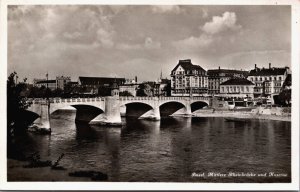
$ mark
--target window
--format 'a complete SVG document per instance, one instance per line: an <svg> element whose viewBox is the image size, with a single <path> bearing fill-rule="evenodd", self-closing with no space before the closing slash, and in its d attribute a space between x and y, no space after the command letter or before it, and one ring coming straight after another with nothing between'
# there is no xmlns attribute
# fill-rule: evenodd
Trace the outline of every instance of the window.
<svg viewBox="0 0 300 192"><path fill-rule="evenodd" d="M260 81L262 81L262 77L260 77Z"/></svg>
<svg viewBox="0 0 300 192"><path fill-rule="evenodd" d="M258 80L256 76L255 81L257 81Z"/></svg>
<svg viewBox="0 0 300 192"><path fill-rule="evenodd" d="M282 79L282 77L279 77L280 82Z"/></svg>
<svg viewBox="0 0 300 192"><path fill-rule="evenodd" d="M277 79L275 76L274 78L275 82Z"/></svg>
<svg viewBox="0 0 300 192"><path fill-rule="evenodd" d="M247 92L249 92L249 87L246 87Z"/></svg>
<svg viewBox="0 0 300 192"><path fill-rule="evenodd" d="M241 88L241 92L244 92L244 87L242 86Z"/></svg>
<svg viewBox="0 0 300 192"><path fill-rule="evenodd" d="M224 92L224 87L222 87L222 92Z"/></svg>

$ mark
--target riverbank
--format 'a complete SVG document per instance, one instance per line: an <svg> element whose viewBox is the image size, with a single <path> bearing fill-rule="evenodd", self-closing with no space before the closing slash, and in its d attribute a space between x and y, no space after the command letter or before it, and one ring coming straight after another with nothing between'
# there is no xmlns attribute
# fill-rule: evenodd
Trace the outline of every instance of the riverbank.
<svg viewBox="0 0 300 192"><path fill-rule="evenodd" d="M61 181L59 182L66 181L91 181L91 179L87 177L72 177L68 175L71 170L55 170L50 168L52 167L44 167L28 168L24 168L25 165L29 165L27 161L22 161L8 158L7 161L7 170L8 168L7 176L7 180L10 181Z"/></svg>
<svg viewBox="0 0 300 192"><path fill-rule="evenodd" d="M211 110L199 110L193 113L194 116L199 117L227 117L243 119L248 119L265 120L269 120L284 121L291 122L291 116L287 115L282 115L282 116L270 114L260 114L254 113L250 111L249 112L245 111L238 111L240 110L232 111L227 111L215 110L209 109Z"/></svg>

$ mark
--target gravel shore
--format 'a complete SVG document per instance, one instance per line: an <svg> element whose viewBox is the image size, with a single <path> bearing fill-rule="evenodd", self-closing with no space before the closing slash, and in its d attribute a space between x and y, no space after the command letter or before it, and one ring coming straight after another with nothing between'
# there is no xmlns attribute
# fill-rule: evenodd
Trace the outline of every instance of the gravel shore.
<svg viewBox="0 0 300 192"><path fill-rule="evenodd" d="M199 110L192 114L197 117L227 117L245 119L252 119L265 120L269 120L286 121L291 122L291 116L283 116L273 115L255 114L250 112L232 111L215 111L213 112L212 110L208 111L209 110L201 111Z"/></svg>

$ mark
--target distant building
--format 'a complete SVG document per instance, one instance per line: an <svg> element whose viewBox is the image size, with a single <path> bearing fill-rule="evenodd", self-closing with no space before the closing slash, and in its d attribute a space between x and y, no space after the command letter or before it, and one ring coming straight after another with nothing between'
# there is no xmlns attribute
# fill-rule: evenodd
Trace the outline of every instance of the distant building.
<svg viewBox="0 0 300 192"><path fill-rule="evenodd" d="M64 90L66 86L70 81L71 83L71 78L69 77L61 76L57 76L56 79L57 88Z"/></svg>
<svg viewBox="0 0 300 192"><path fill-rule="evenodd" d="M172 90L168 90L170 86L171 82L171 80L165 79L159 79L158 82L155 83L153 89L153 95L156 96L169 96L171 95L170 91Z"/></svg>
<svg viewBox="0 0 300 192"><path fill-rule="evenodd" d="M40 87L45 86L46 88L48 83L48 88L52 90L59 89L57 88L64 90L66 85L70 82L71 82L71 78L69 77L61 76L57 76L55 80L38 79L34 79L33 82L33 86L36 87Z"/></svg>
<svg viewBox="0 0 300 192"><path fill-rule="evenodd" d="M220 84L233 78L246 78L249 72L247 71L238 70L226 69L221 69L219 66L219 69L212 69L207 71L208 79L208 94L214 95L220 93Z"/></svg>
<svg viewBox="0 0 300 192"><path fill-rule="evenodd" d="M255 84L254 91L254 97L268 97L272 99L274 95L278 95L280 92L284 83L289 72L289 68L288 67L280 68L271 67L271 63L269 63L269 68L258 68L255 63L255 69L251 70L249 75L247 79L254 83Z"/></svg>
<svg viewBox="0 0 300 192"><path fill-rule="evenodd" d="M131 84L124 84L119 86L120 96L123 96L121 95L126 93L126 92L133 96L136 96L137 89L139 85L140 84L133 83ZM127 94L126 96L128 96Z"/></svg>
<svg viewBox="0 0 300 192"><path fill-rule="evenodd" d="M243 98L248 97L253 98L254 83L244 78L232 78L234 79L230 79L220 84L220 96L229 97Z"/></svg>
<svg viewBox="0 0 300 192"><path fill-rule="evenodd" d="M34 82L34 86L37 87L41 88L42 87L48 88L47 87L51 90L56 90L57 88L56 80L40 80L42 81L38 81Z"/></svg>
<svg viewBox="0 0 300 192"><path fill-rule="evenodd" d="M45 81L48 79L44 78L40 79L34 78L33 81L33 85L34 87L38 87L39 85L36 84L41 81Z"/></svg>
<svg viewBox="0 0 300 192"><path fill-rule="evenodd" d="M186 96L195 95L193 96L201 95L207 93L208 79L206 72L203 68L198 65L196 65L192 64L191 59L186 59L188 60L179 60L179 62L176 66L171 72L171 95L174 96Z"/></svg>
<svg viewBox="0 0 300 192"><path fill-rule="evenodd" d="M82 88L81 89L83 92L83 94L90 94L94 95L107 96L111 95L111 88L114 82L119 86L125 83L125 78L120 78L102 77L84 77L80 76L78 80L78 86Z"/></svg>

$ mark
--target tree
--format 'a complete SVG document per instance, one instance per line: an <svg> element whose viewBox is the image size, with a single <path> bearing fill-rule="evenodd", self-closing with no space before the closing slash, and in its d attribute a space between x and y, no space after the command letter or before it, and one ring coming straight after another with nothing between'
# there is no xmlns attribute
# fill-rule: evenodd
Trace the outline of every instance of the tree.
<svg viewBox="0 0 300 192"><path fill-rule="evenodd" d="M152 88L149 84L145 83L141 84L140 84L137 91L137 96L153 96L153 93Z"/></svg>
<svg viewBox="0 0 300 192"><path fill-rule="evenodd" d="M278 100L280 105L285 106L290 106L291 96L291 89L284 89L283 92L282 90L278 96Z"/></svg>
<svg viewBox="0 0 300 192"><path fill-rule="evenodd" d="M126 91L122 91L124 92L119 92L119 96L133 96L130 92Z"/></svg>
<svg viewBox="0 0 300 192"><path fill-rule="evenodd" d="M7 82L7 125L8 141L9 141L14 133L19 130L23 128L22 123L22 112L26 109L27 109L29 105L25 96L22 96L21 92L25 90L27 86L24 82L20 82L16 84L15 78L17 77L17 73L15 72L9 75Z"/></svg>

